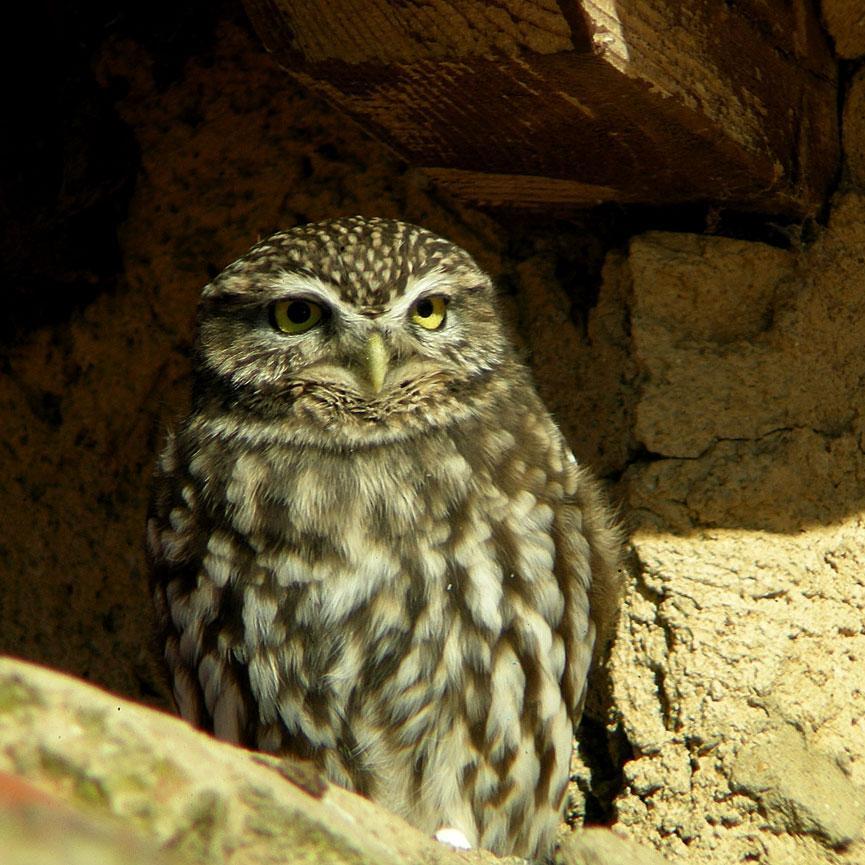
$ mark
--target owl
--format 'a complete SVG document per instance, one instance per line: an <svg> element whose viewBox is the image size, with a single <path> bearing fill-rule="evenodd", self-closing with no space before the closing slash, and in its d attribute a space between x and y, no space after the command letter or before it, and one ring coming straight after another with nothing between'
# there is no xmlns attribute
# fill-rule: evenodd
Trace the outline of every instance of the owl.
<svg viewBox="0 0 865 865"><path fill-rule="evenodd" d="M618 537L598 488L572 455L505 334L492 282L466 251L422 228L388 219L352 217L282 231L258 243L202 290L190 414L169 437L158 462L147 532L153 595L176 702L182 717L231 743L310 761L331 781L380 802L426 832L462 845L533 858L550 854L564 808L574 725L581 713L593 651L616 609Z"/></svg>

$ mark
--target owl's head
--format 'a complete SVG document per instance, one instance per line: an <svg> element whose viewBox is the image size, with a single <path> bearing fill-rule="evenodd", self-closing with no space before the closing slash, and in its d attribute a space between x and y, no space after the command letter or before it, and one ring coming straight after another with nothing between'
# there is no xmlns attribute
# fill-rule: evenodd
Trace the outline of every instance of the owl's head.
<svg viewBox="0 0 865 865"><path fill-rule="evenodd" d="M195 402L278 422L285 434L314 430L335 436L343 444L354 445L383 440L434 427L472 411L473 402L512 354L503 333L491 281L466 251L420 227L388 219L350 217L300 227L265 238L204 288L200 308Z"/></svg>

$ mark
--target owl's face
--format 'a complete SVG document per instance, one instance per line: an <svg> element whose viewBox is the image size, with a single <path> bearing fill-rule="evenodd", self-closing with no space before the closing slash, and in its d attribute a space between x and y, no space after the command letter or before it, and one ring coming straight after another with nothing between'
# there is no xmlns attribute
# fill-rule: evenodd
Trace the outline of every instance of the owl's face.
<svg viewBox="0 0 865 865"><path fill-rule="evenodd" d="M465 251L423 229L396 221L353 217L305 226L276 234L256 245L205 288L200 305L196 402L278 423L283 434L315 430L329 434L337 444L355 445L377 442L451 422L472 409L472 400L509 354L490 281Z"/></svg>

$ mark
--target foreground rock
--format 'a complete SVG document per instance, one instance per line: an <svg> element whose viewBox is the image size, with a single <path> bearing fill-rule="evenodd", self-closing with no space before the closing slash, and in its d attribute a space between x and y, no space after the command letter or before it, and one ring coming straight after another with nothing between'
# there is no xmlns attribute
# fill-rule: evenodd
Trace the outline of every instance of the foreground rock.
<svg viewBox="0 0 865 865"><path fill-rule="evenodd" d="M321 865L494 865L518 865L523 859L500 859L484 851L457 852L426 837L397 817L366 800L327 783L307 769L221 743L173 717L121 699L68 676L21 661L0 657L0 861L5 865L155 865L270 865L305 862ZM598 828L571 844L567 833L559 865L589 865L603 860L608 865L655 865L654 857Z"/></svg>
<svg viewBox="0 0 865 865"><path fill-rule="evenodd" d="M113 823L110 819L76 811L60 799L47 794L17 777L0 773L0 848L4 865L129 865L182 865L189 862L188 858L159 849L155 843L149 842L128 829Z"/></svg>
<svg viewBox="0 0 865 865"><path fill-rule="evenodd" d="M468 860L419 833L398 818L367 801L309 776L289 781L278 768L259 761L259 756L215 741L180 720L120 699L69 677L19 661L0 658L0 771L18 776L49 797L35 806L47 816L32 827L31 848L48 843L64 824L91 849L111 849L111 833L119 826L137 836L132 850L166 853L165 864L176 862L243 865L298 862L448 865L452 863L500 861L484 853L474 853ZM21 836L28 824L14 818L15 809L9 810L0 825L10 838ZM77 814L70 815L51 806L52 798L69 804ZM0 843L4 850L15 850L11 841ZM116 861L100 854L96 862ZM109 818L116 824L112 831L105 826Z"/></svg>

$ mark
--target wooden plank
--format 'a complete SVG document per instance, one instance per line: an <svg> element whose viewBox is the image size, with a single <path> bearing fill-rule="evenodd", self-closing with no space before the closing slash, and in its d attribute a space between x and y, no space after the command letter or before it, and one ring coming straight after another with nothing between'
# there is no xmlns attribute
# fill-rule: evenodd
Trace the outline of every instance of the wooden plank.
<svg viewBox="0 0 865 865"><path fill-rule="evenodd" d="M838 164L836 68L808 0L745 0L736 4L700 0L687 4L671 0L362 0L245 0L247 10L266 46L295 78L327 98L403 155L470 200L513 206L585 206L609 200L658 204L704 200L795 215L809 214L821 205Z"/></svg>

